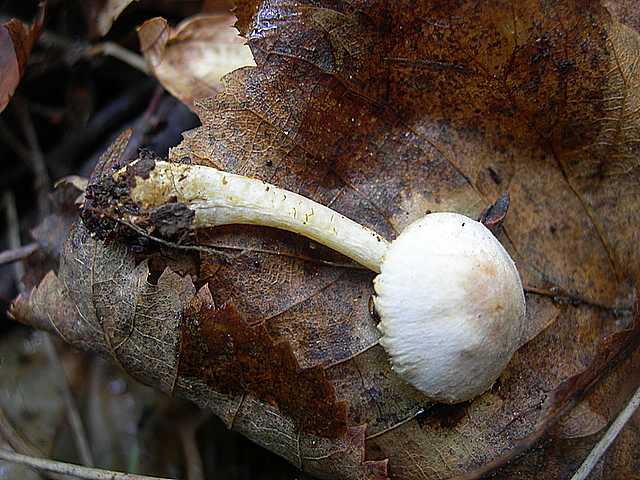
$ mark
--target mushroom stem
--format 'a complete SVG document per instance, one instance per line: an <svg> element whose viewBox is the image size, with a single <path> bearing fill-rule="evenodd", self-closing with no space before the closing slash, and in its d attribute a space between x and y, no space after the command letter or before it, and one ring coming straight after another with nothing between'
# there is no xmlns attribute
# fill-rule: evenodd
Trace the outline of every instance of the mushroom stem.
<svg viewBox="0 0 640 480"><path fill-rule="evenodd" d="M131 199L146 209L161 206L173 201L186 205L194 213L193 226L197 229L229 224L250 224L278 228L305 236L345 255L360 264L378 273L389 243L377 233L355 222L327 207L298 194L285 190L259 180L220 171L210 167L157 161L147 178L136 177L135 187L131 191ZM117 175L124 174L122 169Z"/></svg>

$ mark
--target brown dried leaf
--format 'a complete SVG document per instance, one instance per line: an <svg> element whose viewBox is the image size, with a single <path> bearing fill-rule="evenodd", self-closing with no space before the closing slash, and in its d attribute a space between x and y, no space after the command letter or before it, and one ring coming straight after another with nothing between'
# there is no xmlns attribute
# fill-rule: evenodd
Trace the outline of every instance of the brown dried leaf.
<svg viewBox="0 0 640 480"><path fill-rule="evenodd" d="M618 349L619 353L612 368L602 367L610 361L603 354L594 363L591 368L579 376L568 380L558 391L570 396L576 388L584 388L589 379L601 374L603 378L574 410L551 430L550 434L539 446L497 472L495 479L506 479L570 478L589 454L595 443L605 430L598 431L598 426L604 418L605 426L612 421L627 403L640 381L640 351L637 347L640 340L639 324L637 319L633 340L626 348ZM640 418L638 411L628 427L624 429L596 467L590 477L594 479L625 478L633 478L640 468L640 459L637 454L640 436L635 426ZM595 421L576 418L580 411L584 412L588 408L590 417L598 417ZM610 337L603 347L610 347L621 340L621 335ZM567 436L566 427L567 423L578 424L578 430ZM603 353L608 349L602 348Z"/></svg>
<svg viewBox="0 0 640 480"><path fill-rule="evenodd" d="M351 417L369 426L368 452L376 458L389 458L392 476L414 478L481 474L487 466L502 463L533 441L576 399L577 389L566 397L551 395L566 379L589 369L602 338L630 324L634 282L638 279L638 212L612 192L638 197L638 73L631 53L638 51L638 34L613 20L597 2L540 6L534 2L521 2L512 8L495 1L476 12L474 3L422 2L404 6L370 2L295 6L285 2L271 2L257 11L249 38L259 68L239 71L226 78L226 89L213 101L199 102L203 130L189 133L172 158L190 157L195 161L258 177L303 193L391 236L427 210L456 210L476 217L506 190L512 202L501 237L516 259L527 283L530 326L527 339L536 339L519 350L496 390L451 413L430 408L412 420L427 402L395 388L382 388L384 353L360 366L360 361L379 348L357 342L365 337L346 333L372 323L365 314L369 279L339 285L335 297L321 287L337 270L307 276L304 263L252 250L220 268L212 293L216 301L234 298L242 315L267 321L273 334L293 342L297 357L330 365L329 373L356 364L359 377L374 377L372 393L360 383L345 381ZM325 310L325 305L341 305L342 332L352 350L321 329L336 324L336 314ZM307 288L310 281L320 286L293 304L277 290ZM256 244L254 232L238 227L234 242L237 247ZM280 251L300 250L284 234ZM389 414L388 404L405 413L401 420ZM349 272L341 277L355 280L359 274ZM231 233L216 232L222 238L227 242ZM313 342L319 333L326 342Z"/></svg>
<svg viewBox="0 0 640 480"><path fill-rule="evenodd" d="M242 35L246 37L250 31L253 20L261 4L261 0L233 0L234 5L233 12L237 18L236 26Z"/></svg>
<svg viewBox="0 0 640 480"><path fill-rule="evenodd" d="M0 113L6 108L26 69L28 57L35 42L39 36L44 23L46 6L46 0L39 3L38 12L33 22L30 26L17 19L12 19L0 27Z"/></svg>
<svg viewBox="0 0 640 480"><path fill-rule="evenodd" d="M175 391L216 412L228 425L319 477L348 479L386 476L404 479L475 478L523 453L637 346L639 322L633 311L640 270L640 228L638 151L640 132L640 72L637 68L640 37L622 17L611 16L599 1L486 3L481 10L471 1L360 2L272 0L258 5L248 37L259 66L236 71L224 78L225 88L214 98L195 102L204 127L190 132L170 156L175 161L193 161L256 177L311 197L391 238L426 211L454 210L477 218L507 190L511 202L499 237L516 260L526 285L529 323L525 341L493 389L470 403L445 408L433 404L394 375L379 344L375 321L367 312L373 274L349 267L344 260L305 239L256 227L227 227L197 234L200 273L196 284L208 284L214 305L233 304L243 330L254 329L275 345L289 345L302 371L321 368L336 392L323 398L347 403L346 432L334 439L305 431L298 413L274 394L246 384L224 389L212 371L177 376ZM23 316L61 318L70 311L61 300L39 294L40 286L29 304L17 302ZM105 246L84 235L67 254L98 244L102 258L115 257L133 272L140 268L117 245ZM617 409L600 410L590 399L613 405L620 385L606 382L612 387L588 395L589 407L608 421ZM208 342L176 342L182 355L209 357ZM557 462L526 471L531 478L557 478ZM259 353L269 364L255 374L259 377L279 366L279 356ZM228 356L229 370L244 373L240 359ZM629 459L623 456L615 468L628 472ZM594 440L590 436L554 441L571 443ZM87 283L86 272L75 271L76 283ZM78 300L78 311L91 310L91 304ZM573 463L561 466L565 477ZM115 306L107 314L121 315Z"/></svg>
<svg viewBox="0 0 640 480"><path fill-rule="evenodd" d="M177 378L177 353L179 338L178 331L181 312L195 291L190 279L183 278L166 269L154 285L148 282L150 274L146 261L137 265L134 258L128 254L125 247L107 246L91 238L82 224L77 224L72 230L63 253L58 274L50 272L28 297L19 296L12 310L12 316L22 319L32 317L32 323L57 333L76 347L110 356L136 378L166 392L172 392Z"/></svg>
<svg viewBox="0 0 640 480"><path fill-rule="evenodd" d="M40 248L24 260L26 274L22 281L26 288L35 287L50 270L57 268L64 245L71 227L77 220L79 212L79 207L87 180L81 177L72 176L63 178L56 183L56 189L50 196L51 205L53 213L44 218L42 222L31 231L31 235L38 244Z"/></svg>
<svg viewBox="0 0 640 480"><path fill-rule="evenodd" d="M288 413L296 422L300 429L324 437L336 438L346 433L346 403L336 401L334 387L328 382L324 368L318 367L302 370L294 356L290 345L284 342L274 343L263 324L251 326L239 317L235 309L230 306L215 308L209 289L205 285L183 317L180 361L178 375L202 381L221 394L250 394Z"/></svg>
<svg viewBox="0 0 640 480"><path fill-rule="evenodd" d="M230 14L203 15L190 17L173 29L164 18L159 17L148 20L137 29L142 51L155 76L166 89L186 104L192 107L196 100L213 95L218 92L221 87L220 79L226 74L238 68L255 65L252 54L244 39L238 35L238 31L233 26L237 18Z"/></svg>
<svg viewBox="0 0 640 480"><path fill-rule="evenodd" d="M585 400L576 406L569 414L562 419L554 429L554 434L562 438L578 438L593 435L601 431L607 424L607 418L603 416L591 409Z"/></svg>

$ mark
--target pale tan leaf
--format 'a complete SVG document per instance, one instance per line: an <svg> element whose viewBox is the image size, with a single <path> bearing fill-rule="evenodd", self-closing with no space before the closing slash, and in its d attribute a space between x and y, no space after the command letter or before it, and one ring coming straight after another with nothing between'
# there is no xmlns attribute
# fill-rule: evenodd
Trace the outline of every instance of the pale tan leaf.
<svg viewBox="0 0 640 480"><path fill-rule="evenodd" d="M219 14L215 15L199 15L186 20L175 28L171 27L165 19L158 17L147 21L137 29L143 54L152 71L164 87L187 105L192 106L196 100L214 95L221 89L221 78L229 72L242 67L255 65L251 50L233 26L237 18L230 14Z"/></svg>
<svg viewBox="0 0 640 480"><path fill-rule="evenodd" d="M137 0L106 0L99 5L95 20L96 24L95 28L99 36L104 36L109 32L113 24L123 11L134 1L139 1Z"/></svg>

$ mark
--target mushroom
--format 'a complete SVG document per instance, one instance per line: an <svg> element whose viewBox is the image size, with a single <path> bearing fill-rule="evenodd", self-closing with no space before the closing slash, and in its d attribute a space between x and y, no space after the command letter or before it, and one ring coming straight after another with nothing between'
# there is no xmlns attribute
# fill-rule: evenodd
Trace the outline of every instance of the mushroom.
<svg viewBox="0 0 640 480"><path fill-rule="evenodd" d="M500 243L483 224L457 213L431 213L409 225L394 241L389 242L375 232L320 204L300 195L258 180L217 170L211 167L157 161L149 172L135 178L129 193L131 200L144 211L175 202L193 211L191 228L206 228L229 224L253 224L283 229L305 236L341 253L379 274L374 279L375 307L379 315L380 344L388 353L392 367L398 375L434 401L456 403L472 399L491 387L518 348L524 324L525 300L520 277L512 259ZM129 214L126 220L132 224L141 223L145 216ZM115 173L115 180L131 171L125 168Z"/></svg>

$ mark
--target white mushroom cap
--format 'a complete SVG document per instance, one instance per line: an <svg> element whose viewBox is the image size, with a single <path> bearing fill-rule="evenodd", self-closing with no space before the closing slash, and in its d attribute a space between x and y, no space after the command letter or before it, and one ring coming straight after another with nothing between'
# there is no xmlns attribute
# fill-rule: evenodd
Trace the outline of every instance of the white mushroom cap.
<svg viewBox="0 0 640 480"><path fill-rule="evenodd" d="M490 388L507 364L519 345L524 324L525 302L521 281L514 263L502 245L484 225L460 214L450 213L436 213L427 215L409 226L392 242L383 259L380 273L375 279L375 307L381 318L379 329L383 334L380 343L388 353L394 370L403 378L435 401L455 403L472 399Z"/></svg>

